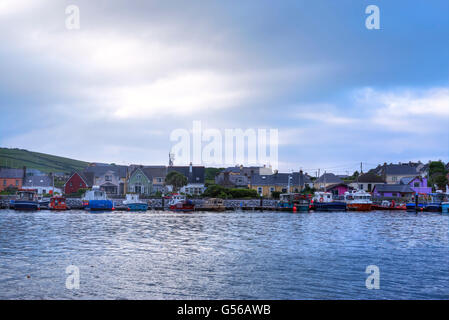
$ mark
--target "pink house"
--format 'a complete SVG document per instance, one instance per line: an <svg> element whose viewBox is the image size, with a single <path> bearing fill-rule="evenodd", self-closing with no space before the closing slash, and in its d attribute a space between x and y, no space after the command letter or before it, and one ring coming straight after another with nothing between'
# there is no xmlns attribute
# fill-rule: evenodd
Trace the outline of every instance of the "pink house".
<svg viewBox="0 0 449 320"><path fill-rule="evenodd" d="M326 191L330 192L335 196L343 196L345 193L346 192L353 189L353 188L344 183L340 183L336 184L330 185L326 188Z"/></svg>

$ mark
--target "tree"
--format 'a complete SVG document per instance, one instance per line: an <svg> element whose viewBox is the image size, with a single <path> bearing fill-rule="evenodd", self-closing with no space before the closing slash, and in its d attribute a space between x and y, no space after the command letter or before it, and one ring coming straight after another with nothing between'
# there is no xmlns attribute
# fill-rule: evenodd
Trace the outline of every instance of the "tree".
<svg viewBox="0 0 449 320"><path fill-rule="evenodd" d="M184 186L187 185L188 181L187 177L180 173L175 171L170 171L172 172L168 173L165 179L165 184L168 185L172 185L173 187L173 191L176 192Z"/></svg>
<svg viewBox="0 0 449 320"><path fill-rule="evenodd" d="M445 190L447 183L448 185L448 180L446 176L444 175L439 175L434 179L435 183L438 187L441 190Z"/></svg>

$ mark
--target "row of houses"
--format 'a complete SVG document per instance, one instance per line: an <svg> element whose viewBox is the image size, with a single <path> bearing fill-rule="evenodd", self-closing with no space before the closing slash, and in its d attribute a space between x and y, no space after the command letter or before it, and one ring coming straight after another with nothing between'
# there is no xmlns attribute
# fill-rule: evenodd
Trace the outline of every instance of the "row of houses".
<svg viewBox="0 0 449 320"><path fill-rule="evenodd" d="M377 167L351 181L345 180L332 173L325 173L319 177L313 177L301 171L286 173L280 173L270 167L251 167L237 166L224 169L215 176L215 183L226 187L237 188L247 188L256 190L259 195L266 197L271 197L273 193L299 192L307 188L328 191L339 197L349 190L360 189L370 192L377 196L390 197L405 197L417 193L427 194L431 192L432 188L428 186L427 175L428 166L421 163L407 163L403 164L385 164ZM48 175L35 169L18 169L0 168L0 192L8 188L37 189L40 194L54 193L75 194L81 189L88 189L95 185L99 187L110 195L123 195L127 193L137 193L143 195L153 195L157 193L164 193L172 191L171 186L165 184L165 178L169 172L176 171L187 177L187 185L181 188L181 192L192 195L201 195L205 190L205 166L184 166L146 166L138 165L124 166L112 164L91 163L82 171L75 172L65 177L53 174ZM64 182L61 189L55 187L55 179Z"/></svg>
<svg viewBox="0 0 449 320"><path fill-rule="evenodd" d="M32 169L30 170L25 167L21 169L0 168L0 192L10 189L14 190L17 189L32 189L37 190L39 194L43 194L62 193L62 189L55 187L55 176L52 174L48 174L48 175L37 170Z"/></svg>
<svg viewBox="0 0 449 320"><path fill-rule="evenodd" d="M325 173L319 177L314 178L301 171L289 173L280 173L276 171L272 171L271 168L245 167L240 166L227 168L219 173L215 178L215 183L226 187L243 188L248 188L256 190L260 196L271 197L274 192L298 192L307 187L317 190L325 190L331 192L337 196L342 196L345 192L356 189L372 193L376 196L389 197L407 197L417 193L427 194L432 191L431 186L428 186L427 175L428 166L421 163L407 163L405 164L385 164L366 173L362 174L352 181L345 181L338 176L332 173Z"/></svg>
<svg viewBox="0 0 449 320"><path fill-rule="evenodd" d="M143 195L153 195L157 193L163 193L172 191L172 187L166 185L165 180L166 175L173 171L177 172L183 175L187 178L187 185L181 188L180 192L192 195L198 195L203 193L205 189L204 179L205 173L205 166L184 166L146 166L136 165L126 166L92 163L83 172L73 172L64 184L64 194L75 194L81 189L90 188L97 185L109 195L122 195L126 193L135 193Z"/></svg>

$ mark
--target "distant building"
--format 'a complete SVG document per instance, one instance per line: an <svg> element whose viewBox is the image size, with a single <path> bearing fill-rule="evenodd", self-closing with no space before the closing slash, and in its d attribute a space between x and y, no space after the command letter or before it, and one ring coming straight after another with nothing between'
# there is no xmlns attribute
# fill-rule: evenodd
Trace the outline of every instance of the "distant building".
<svg viewBox="0 0 449 320"><path fill-rule="evenodd" d="M28 176L24 179L24 183L23 184L22 189L32 189L37 190L38 195L51 194L56 194L54 193L62 194L62 190L54 187L54 183L53 176L51 175L44 175L40 176L37 175L33 176Z"/></svg>
<svg viewBox="0 0 449 320"><path fill-rule="evenodd" d="M374 196L378 196L386 198L411 198L415 193L413 189L408 185L404 184L380 184L375 186L373 192Z"/></svg>
<svg viewBox="0 0 449 320"><path fill-rule="evenodd" d="M81 189L87 189L92 187L93 183L94 175L92 172L88 173L84 172L83 173L79 172L74 172L69 178L64 185L64 194L72 194L76 193Z"/></svg>
<svg viewBox="0 0 449 320"><path fill-rule="evenodd" d="M205 177L205 166L194 166L191 164L188 166L172 166L167 168L167 174L173 171L179 172L185 176L188 180L188 184L181 188L180 192L192 195L198 195L202 194L205 190L205 183L204 185ZM168 191L172 190L172 186L167 186Z"/></svg>
<svg viewBox="0 0 449 320"><path fill-rule="evenodd" d="M26 168L20 169L0 168L0 192L6 190L4 189L13 188L20 189L23 185L23 179L25 178L26 172Z"/></svg>
<svg viewBox="0 0 449 320"><path fill-rule="evenodd" d="M330 185L327 186L326 189L327 192L331 192L334 196L342 196L347 192L354 189L354 188L343 182L344 183L338 183Z"/></svg>
<svg viewBox="0 0 449 320"><path fill-rule="evenodd" d="M385 163L384 165L377 168L375 173L379 175L384 179L387 184L398 184L402 178L413 177L419 174L422 176L426 176L425 165L421 164L410 163L388 164Z"/></svg>
<svg viewBox="0 0 449 320"><path fill-rule="evenodd" d="M359 176L356 180L349 184L353 189L363 190L367 192L372 192L375 186L381 184L386 184L386 181L380 176L372 172L368 172Z"/></svg>
<svg viewBox="0 0 449 320"><path fill-rule="evenodd" d="M271 197L273 192L288 193L288 192L293 193L301 192L304 188L306 186L306 182L310 183L309 177L301 172L285 173L280 173L276 172L272 174L268 175L253 175L251 178L250 188L257 191L260 196L267 197Z"/></svg>
<svg viewBox="0 0 449 320"><path fill-rule="evenodd" d="M416 193L427 194L432 192L432 188L427 186L427 178L422 177L418 175L419 176L403 178L400 180L400 184L403 185L407 185Z"/></svg>
<svg viewBox="0 0 449 320"><path fill-rule="evenodd" d="M315 180L314 184L314 188L317 189L321 190L333 185L340 184L344 183L344 181L336 176L335 174L331 173L325 173L317 179Z"/></svg>
<svg viewBox="0 0 449 320"><path fill-rule="evenodd" d="M128 171L128 167L126 166L112 164L92 163L84 170L84 173L90 173L94 175L93 185L96 185L100 187L100 189L111 195L121 195L125 194L125 187L127 180Z"/></svg>

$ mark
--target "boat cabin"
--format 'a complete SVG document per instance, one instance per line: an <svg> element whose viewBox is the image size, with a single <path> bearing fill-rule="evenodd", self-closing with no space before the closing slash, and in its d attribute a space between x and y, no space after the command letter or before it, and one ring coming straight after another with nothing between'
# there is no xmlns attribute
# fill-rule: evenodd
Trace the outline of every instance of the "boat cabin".
<svg viewBox="0 0 449 320"><path fill-rule="evenodd" d="M107 197L107 195L105 191L102 190L101 191L99 186L96 186L92 187L92 190L87 191L84 196L83 200L108 200Z"/></svg>
<svg viewBox="0 0 449 320"><path fill-rule="evenodd" d="M17 193L17 200L26 201L38 201L37 196L37 190L31 189L19 189Z"/></svg>

